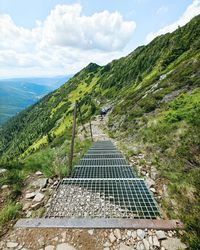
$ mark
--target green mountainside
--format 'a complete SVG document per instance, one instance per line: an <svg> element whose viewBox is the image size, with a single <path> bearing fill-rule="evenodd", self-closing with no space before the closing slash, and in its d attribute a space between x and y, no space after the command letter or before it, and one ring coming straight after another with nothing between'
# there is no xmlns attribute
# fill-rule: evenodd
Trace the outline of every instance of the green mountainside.
<svg viewBox="0 0 200 250"><path fill-rule="evenodd" d="M59 87L68 80L70 76L59 76L55 77L45 78L40 77L36 78L32 77L26 78L18 78L0 79L0 126L12 117L29 106L35 103L40 99L47 94L51 92Z"/></svg>
<svg viewBox="0 0 200 250"><path fill-rule="evenodd" d="M43 98L37 103L11 119L1 127L0 136L0 153L2 166L15 169L19 166L16 160L20 161L21 166L28 169L35 168L50 167L58 169L60 162L56 160L58 156L64 157L65 149L69 143L72 121L72 114L74 103L77 99L83 116L82 121L86 122L93 116L99 113L99 108L105 105L111 105L112 109L109 116L108 125L108 133L113 137L129 146L128 152L129 156L142 152L146 154L158 170L160 177L167 185L170 197L163 200L163 205L168 214L173 217L182 219L186 226L187 232L185 239L192 249L197 249L200 245L200 194L200 80L200 14L183 27L179 28L174 32L159 36L146 46L141 46L127 56L113 61L105 66L99 66L92 63L78 73L65 84L58 89ZM14 160L16 165L11 165ZM86 146L82 145L82 149Z"/></svg>

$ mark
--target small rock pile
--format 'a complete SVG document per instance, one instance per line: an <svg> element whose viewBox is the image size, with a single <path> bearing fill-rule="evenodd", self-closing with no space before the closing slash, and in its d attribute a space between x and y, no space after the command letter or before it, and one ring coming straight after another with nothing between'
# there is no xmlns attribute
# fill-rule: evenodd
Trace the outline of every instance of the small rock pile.
<svg viewBox="0 0 200 250"><path fill-rule="evenodd" d="M58 181L56 180L46 178L42 177L43 174L39 171L37 171L34 176L38 178L29 183L31 184L29 188L26 190L23 198L21 202L22 202L23 206L23 211L28 219L30 217L33 215L33 211L35 211L41 208L42 206L44 210L44 203L45 205L50 195L52 194L53 190L58 183Z"/></svg>
<svg viewBox="0 0 200 250"><path fill-rule="evenodd" d="M134 250L132 249L141 250L152 250L156 249L167 250L176 250L180 248L182 249L186 249L186 245L181 242L179 238L175 237L177 236L177 232L175 231L171 231L165 232L161 230L146 230L148 229L143 230L139 229L135 230L123 230L115 229L110 231L110 233L105 235L109 238L108 239L104 244L104 250Z"/></svg>

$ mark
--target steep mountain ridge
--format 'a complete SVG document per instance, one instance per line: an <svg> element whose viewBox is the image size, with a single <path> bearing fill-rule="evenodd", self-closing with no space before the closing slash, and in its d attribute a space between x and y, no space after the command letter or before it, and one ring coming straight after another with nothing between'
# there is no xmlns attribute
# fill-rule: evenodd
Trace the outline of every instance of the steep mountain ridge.
<svg viewBox="0 0 200 250"><path fill-rule="evenodd" d="M1 129L0 133L1 139L0 143L1 163L3 165L13 160L20 159L26 162L27 158L34 157L37 162L38 154L45 154L48 150L48 157L54 148L67 146L65 141L69 141L72 122L72 114L74 102L79 100L79 106L82 112L82 122L86 122L94 115L99 113L99 108L104 105L112 105L112 110L109 116L108 125L108 133L125 145L129 156L143 152L158 170L160 180L168 186L169 197L163 200L163 206L171 217L180 217L186 224L188 231L186 238L192 249L198 249L199 243L199 229L200 222L198 216L200 209L199 183L200 173L199 169L200 163L200 79L200 14L182 28L178 28L175 32L158 37L146 46L141 46L127 56L103 66L92 63L75 75L65 84L7 122Z"/></svg>
<svg viewBox="0 0 200 250"><path fill-rule="evenodd" d="M200 22L200 16L196 16L190 23L174 32L159 37L153 40L149 45L140 47L126 57L114 61L103 67L93 64L88 65L87 67L78 73L63 86L51 94L46 96L37 104L29 108L8 122L2 129L1 151L8 152L7 155L11 154L13 157L18 155L27 150L27 148L40 139L39 145L47 142L41 136L48 133L62 134L67 119L72 109L73 102L77 99L88 102L87 94L89 93L92 101L98 107L97 103L105 103L108 101L120 102L120 106L115 108L120 116L120 107L124 110L125 106L129 109L137 100L143 96L162 75L169 74L174 78L173 81L176 81L176 73L175 68L180 71L181 63L185 65L186 62L191 64L196 58L197 62L193 67L198 67L199 52ZM186 78L180 85L171 87L156 94L157 99L180 87L182 83L184 87ZM150 102L146 105L148 110L153 109L156 103ZM14 144L18 145L23 141L24 145L22 145L17 153ZM191 72L181 72L190 75L194 69L190 69ZM198 76L191 81L199 81ZM26 138L20 137L26 133ZM166 82L166 78L160 84ZM121 102L125 99L124 104ZM146 102L144 97L143 102Z"/></svg>

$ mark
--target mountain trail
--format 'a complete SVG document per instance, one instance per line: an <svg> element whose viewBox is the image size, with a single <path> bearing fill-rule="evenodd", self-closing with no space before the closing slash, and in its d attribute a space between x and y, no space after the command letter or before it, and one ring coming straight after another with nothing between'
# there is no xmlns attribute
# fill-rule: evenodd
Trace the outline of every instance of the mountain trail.
<svg viewBox="0 0 200 250"><path fill-rule="evenodd" d="M136 229L138 230L116 229L59 229L47 228L23 229L11 227L9 231L2 236L0 243L0 249L5 250L11 249L18 250L79 250L77 249L86 250L149 250L154 249L171 250L175 250L179 248L186 249L185 245L181 243L180 238L182 231L176 231L146 230ZM34 183L34 187L24 190L23 199L23 210L27 217L31 217L34 212L42 208L41 207L49 207L49 195L54 191L59 180L53 179L48 179L43 177L41 172L37 171L33 176L29 176L26 182ZM98 117L92 123L92 132L94 141L103 140L111 140L104 132L102 128L106 126L107 116L102 120ZM34 198L36 202L31 205L30 199L33 203ZM89 124L86 127L88 131Z"/></svg>

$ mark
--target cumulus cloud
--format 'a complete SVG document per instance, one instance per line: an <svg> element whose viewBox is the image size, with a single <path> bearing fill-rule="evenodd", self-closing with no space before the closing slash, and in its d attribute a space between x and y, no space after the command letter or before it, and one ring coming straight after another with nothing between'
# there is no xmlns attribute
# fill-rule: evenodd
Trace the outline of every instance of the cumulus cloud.
<svg viewBox="0 0 200 250"><path fill-rule="evenodd" d="M118 12L110 13L106 11L100 13L96 13L91 16L85 16L81 15L82 9L80 4L75 4L70 6L64 5L57 5L55 9L52 11L46 20L43 25L43 32L42 45L56 45L65 47L66 46L75 47L83 49L95 49L111 51L120 50L126 45L130 38L135 28L135 23L132 21L123 21L122 16Z"/></svg>
<svg viewBox="0 0 200 250"><path fill-rule="evenodd" d="M57 5L50 13L45 21L36 20L36 24L33 29L29 29L17 26L9 15L5 14L0 14L0 30L1 34L0 39L0 73L9 71L8 68L9 66L13 71L23 67L33 69L50 70L58 72L58 67L62 68L70 73L78 70L87 63L94 60L98 63L105 63L108 59L112 59L121 55L123 49L129 41L133 33L136 26L135 21L125 21L119 12L111 12L105 11L94 14L90 16L86 16L82 14L82 8L80 4L73 4L71 5Z"/></svg>
<svg viewBox="0 0 200 250"><path fill-rule="evenodd" d="M200 0L193 0L192 4L187 7L187 8L181 17L175 22L171 24L164 27L157 32L153 32L148 34L145 41L147 43L151 42L154 38L160 35L175 31L179 26L181 27L185 25L187 23L194 17L199 14L200 14Z"/></svg>

